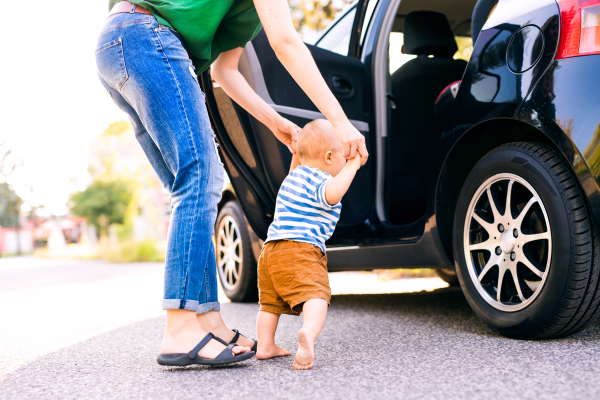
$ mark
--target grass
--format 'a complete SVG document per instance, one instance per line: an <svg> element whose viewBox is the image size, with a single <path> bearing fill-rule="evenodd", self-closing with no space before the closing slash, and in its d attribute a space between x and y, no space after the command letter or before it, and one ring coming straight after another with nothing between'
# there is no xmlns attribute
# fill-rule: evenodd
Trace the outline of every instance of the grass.
<svg viewBox="0 0 600 400"><path fill-rule="evenodd" d="M156 243L150 240L137 241L129 240L122 240L116 243L112 243L107 240L102 240L98 247L98 258L111 262L119 263L134 262L161 262L165 261L165 253L159 249Z"/></svg>
<svg viewBox="0 0 600 400"><path fill-rule="evenodd" d="M165 252L162 244L151 240L136 241L128 239L114 242L107 239L101 239L97 247L87 244L70 244L60 251L51 251L45 248L36 250L34 256L42 258L61 258L84 259L99 259L116 263L139 262L163 262L165 259Z"/></svg>

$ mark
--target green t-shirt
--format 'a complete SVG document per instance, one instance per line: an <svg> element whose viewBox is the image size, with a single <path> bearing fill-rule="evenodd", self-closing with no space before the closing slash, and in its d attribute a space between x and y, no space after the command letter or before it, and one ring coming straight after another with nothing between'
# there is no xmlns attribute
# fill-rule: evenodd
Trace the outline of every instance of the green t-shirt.
<svg viewBox="0 0 600 400"><path fill-rule="evenodd" d="M156 17L159 23L170 27L178 32L183 39L185 48L190 55L195 67L196 74L200 74L210 66L222 52L245 46L248 41L252 40L261 29L261 24L252 0L128 0L132 3L147 9ZM124 0L109 0L109 11L116 4Z"/></svg>

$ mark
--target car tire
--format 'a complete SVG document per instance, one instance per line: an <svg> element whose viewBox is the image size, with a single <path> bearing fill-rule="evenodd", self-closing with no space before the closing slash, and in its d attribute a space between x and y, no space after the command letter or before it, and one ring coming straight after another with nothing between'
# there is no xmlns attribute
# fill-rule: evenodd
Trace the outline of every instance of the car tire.
<svg viewBox="0 0 600 400"><path fill-rule="evenodd" d="M218 215L215 227L215 232L217 272L221 285L227 297L234 302L254 302L258 300L257 274L257 267L253 256L248 229L241 207L237 201L233 200L226 203L221 209Z"/></svg>
<svg viewBox="0 0 600 400"><path fill-rule="evenodd" d="M598 287L600 267L600 242L597 227L575 175L558 153L549 145L533 143L511 143L496 148L481 159L472 170L465 181L457 203L454 226L454 247L458 278L467 300L478 317L490 327L504 336L522 339L540 339L562 337L578 332L593 323L599 316L600 291Z"/></svg>
<svg viewBox="0 0 600 400"><path fill-rule="evenodd" d="M440 278L444 281L449 284L450 287L456 287L460 286L460 284L456 271L453 269L435 269L435 272L438 276Z"/></svg>

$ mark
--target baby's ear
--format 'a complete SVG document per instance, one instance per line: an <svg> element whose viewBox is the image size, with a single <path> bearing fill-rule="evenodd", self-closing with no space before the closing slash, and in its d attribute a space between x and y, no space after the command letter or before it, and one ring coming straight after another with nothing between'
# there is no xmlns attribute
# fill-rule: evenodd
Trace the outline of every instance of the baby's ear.
<svg viewBox="0 0 600 400"><path fill-rule="evenodd" d="M326 163L328 164L332 164L332 151L327 151L325 154L324 158Z"/></svg>

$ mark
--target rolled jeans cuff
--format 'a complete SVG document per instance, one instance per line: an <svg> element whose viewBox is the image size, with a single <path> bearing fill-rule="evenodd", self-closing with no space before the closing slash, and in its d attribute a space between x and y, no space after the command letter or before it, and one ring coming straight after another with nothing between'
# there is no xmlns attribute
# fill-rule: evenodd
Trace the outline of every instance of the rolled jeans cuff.
<svg viewBox="0 0 600 400"><path fill-rule="evenodd" d="M209 302L211 303L207 303L198 305L197 312L198 315L206 313L212 311L220 311L220 303L218 302Z"/></svg>
<svg viewBox="0 0 600 400"><path fill-rule="evenodd" d="M183 301L179 299L163 299L162 302L162 310L177 309L181 309L193 311L197 311L199 306L199 301L191 300L187 300Z"/></svg>

